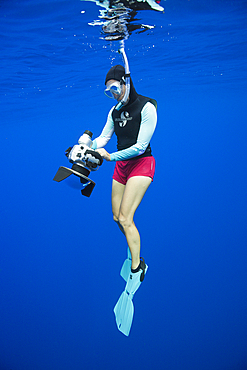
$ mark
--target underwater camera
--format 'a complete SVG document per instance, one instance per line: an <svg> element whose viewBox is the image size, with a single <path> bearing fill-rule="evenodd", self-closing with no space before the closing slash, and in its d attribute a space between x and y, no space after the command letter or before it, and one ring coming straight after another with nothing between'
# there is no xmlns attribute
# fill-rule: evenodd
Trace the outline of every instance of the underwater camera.
<svg viewBox="0 0 247 370"><path fill-rule="evenodd" d="M61 166L58 170L53 180L59 182L67 178L72 174L73 174L80 178L81 183L83 188L81 190L82 195L89 197L91 194L95 185L95 182L88 178L91 171L95 171L103 164L103 159L99 153L94 150L90 149L92 145L92 132L86 130L83 135L79 138L78 143L72 147L69 147L65 152L65 154L69 160L70 163L72 163L72 169L65 167Z"/></svg>

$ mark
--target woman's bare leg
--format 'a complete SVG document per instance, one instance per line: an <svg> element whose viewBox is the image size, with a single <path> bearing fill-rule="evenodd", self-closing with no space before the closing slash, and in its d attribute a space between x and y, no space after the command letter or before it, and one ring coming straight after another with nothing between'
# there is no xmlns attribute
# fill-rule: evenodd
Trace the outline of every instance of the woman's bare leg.
<svg viewBox="0 0 247 370"><path fill-rule="evenodd" d="M117 222L118 225L121 231L124 233L124 231L118 220L119 212L122 200L123 194L125 189L125 185L122 184L113 179L112 186L112 208L113 218L115 222Z"/></svg>
<svg viewBox="0 0 247 370"><path fill-rule="evenodd" d="M140 236L138 231L134 223L133 219L135 212L139 205L142 199L152 180L148 177L144 176L136 176L130 178L125 186L113 180L112 199L112 205L114 220L117 221L122 228L127 240L128 245L131 252L132 258L132 269L136 269L139 265L140 261Z"/></svg>

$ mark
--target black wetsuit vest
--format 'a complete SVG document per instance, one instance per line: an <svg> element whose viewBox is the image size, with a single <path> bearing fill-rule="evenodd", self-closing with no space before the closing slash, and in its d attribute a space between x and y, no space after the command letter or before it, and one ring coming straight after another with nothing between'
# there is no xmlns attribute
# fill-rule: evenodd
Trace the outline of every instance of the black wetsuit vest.
<svg viewBox="0 0 247 370"><path fill-rule="evenodd" d="M153 99L146 97L137 94L137 98L132 102L129 103L118 110L114 109L112 112L112 118L114 122L114 131L117 137L117 147L118 151L126 149L136 144L140 128L141 122L141 112L143 108L147 102L151 102L157 109L157 102ZM151 156L151 148L149 144L144 153L137 157L140 158L144 157ZM134 157L133 159L138 158L136 157Z"/></svg>

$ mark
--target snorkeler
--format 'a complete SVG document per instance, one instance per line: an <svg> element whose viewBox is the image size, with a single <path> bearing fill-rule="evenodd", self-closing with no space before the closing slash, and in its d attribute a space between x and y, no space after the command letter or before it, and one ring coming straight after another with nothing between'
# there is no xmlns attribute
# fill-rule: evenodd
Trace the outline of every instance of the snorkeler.
<svg viewBox="0 0 247 370"><path fill-rule="evenodd" d="M121 275L126 281L126 286L114 309L117 325L119 330L128 336L132 323L134 310L132 300L134 294L139 287L144 278L147 268L144 259L140 257L140 236L133 220L134 214L153 179L155 168L155 160L151 153L150 141L155 130L157 119L157 104L155 100L137 94L133 84L132 80L124 67L120 65L116 65L110 69L106 76L105 83L106 87L105 94L116 99L118 103L109 112L106 124L100 136L93 141L92 149L97 150L100 155L107 161L116 161L112 185L112 206L113 218L117 223L120 229L125 235L130 252L129 257L124 263L121 271ZM117 147L118 151L110 154L103 148L111 138L115 131L117 138Z"/></svg>

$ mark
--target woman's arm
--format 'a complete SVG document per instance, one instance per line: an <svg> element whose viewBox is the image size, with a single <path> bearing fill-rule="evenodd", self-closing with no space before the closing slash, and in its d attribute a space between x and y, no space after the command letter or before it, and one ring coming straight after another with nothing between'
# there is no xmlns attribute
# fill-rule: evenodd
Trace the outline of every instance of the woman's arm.
<svg viewBox="0 0 247 370"><path fill-rule="evenodd" d="M93 140L92 150L93 149L103 148L108 142L111 138L113 134L114 130L114 123L112 119L112 112L114 108L114 106L110 111L107 118L107 121L100 135L100 136Z"/></svg>

